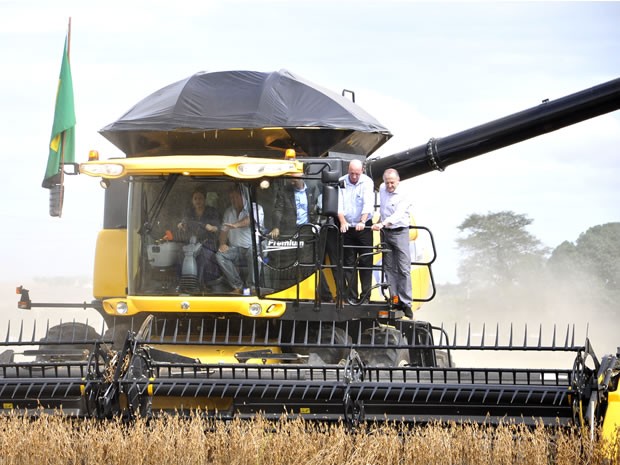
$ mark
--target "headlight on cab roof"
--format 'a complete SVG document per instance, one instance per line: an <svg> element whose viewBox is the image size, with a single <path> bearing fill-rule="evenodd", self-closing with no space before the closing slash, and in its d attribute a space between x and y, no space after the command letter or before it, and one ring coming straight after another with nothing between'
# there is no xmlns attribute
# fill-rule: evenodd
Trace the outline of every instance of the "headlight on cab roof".
<svg viewBox="0 0 620 465"><path fill-rule="evenodd" d="M120 177L124 170L123 166L121 164L113 163L85 163L80 165L80 172L92 176L115 177Z"/></svg>
<svg viewBox="0 0 620 465"><path fill-rule="evenodd" d="M293 171L297 171L297 164L293 162L289 163L242 163L237 166L237 171L240 175L245 176L252 177L276 175Z"/></svg>

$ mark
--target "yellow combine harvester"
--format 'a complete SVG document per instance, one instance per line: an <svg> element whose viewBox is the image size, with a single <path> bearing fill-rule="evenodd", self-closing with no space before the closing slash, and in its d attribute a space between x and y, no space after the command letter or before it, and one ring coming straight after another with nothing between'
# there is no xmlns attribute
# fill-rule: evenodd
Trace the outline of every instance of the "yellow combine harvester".
<svg viewBox="0 0 620 465"><path fill-rule="evenodd" d="M512 336L474 342L468 333L465 344L428 322L405 318L379 260L386 251L378 237L364 252L373 258L373 289L362 294L347 274L359 271L359 261L350 266L343 261L345 247L337 222L340 181L352 159L364 160L366 173L378 184L385 168L396 168L405 180L620 108L620 79L382 158L367 158L392 136L389 131L348 98L320 88L286 71L271 73L236 71L197 74L157 91L100 132L126 154L126 158L99 160L97 152L79 166L79 173L100 178L106 194L103 227L97 241L92 305L106 320L101 331L79 323L51 326L43 338L6 337L1 360L0 397L5 411L56 407L75 415L100 417L154 415L161 411L184 412L198 407L223 418L250 417L260 412L272 419L285 414L316 420L349 422L396 420L421 423L434 419L496 422L507 419L535 423L594 426L602 423L610 436L620 421L618 353L596 358L588 340L575 344L574 329L553 336L551 343L517 344ZM557 369L476 368L452 366L453 353L477 350L573 353L574 365ZM423 227L411 226L414 304L416 308L435 297L431 268L435 255L431 232ZM278 200L300 177L313 194L307 220L285 230ZM233 272L220 255L225 239L246 240L249 248L237 250ZM53 305L31 302L27 289L20 288L22 308ZM37 345L17 356L20 346Z"/></svg>

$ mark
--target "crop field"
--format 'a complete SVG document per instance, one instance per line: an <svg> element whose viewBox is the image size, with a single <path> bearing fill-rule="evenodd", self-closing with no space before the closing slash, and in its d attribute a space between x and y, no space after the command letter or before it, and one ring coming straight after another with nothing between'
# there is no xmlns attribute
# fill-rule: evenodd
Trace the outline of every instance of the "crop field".
<svg viewBox="0 0 620 465"><path fill-rule="evenodd" d="M277 465L282 464L382 464L556 464L620 464L619 445L603 441L597 432L593 440L575 429L551 430L539 426L530 428L519 425L483 426L478 425L436 424L405 429L397 425L367 426L351 432L342 424L318 424L295 420L267 421L259 417L251 421L230 421L208 420L196 414L188 418L169 417L131 422L69 419L60 415L42 415L34 419L21 418L11 415L0 417L0 464L78 464L82 465L143 464Z"/></svg>

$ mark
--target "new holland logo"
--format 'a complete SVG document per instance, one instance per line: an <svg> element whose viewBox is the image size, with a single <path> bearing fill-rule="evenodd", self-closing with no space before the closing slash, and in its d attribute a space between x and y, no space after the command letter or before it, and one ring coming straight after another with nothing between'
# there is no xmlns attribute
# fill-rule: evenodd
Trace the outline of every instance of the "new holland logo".
<svg viewBox="0 0 620 465"><path fill-rule="evenodd" d="M266 241L266 242L264 251L269 252L274 251L278 251L295 249L304 247L304 241L299 241L295 239L279 240L270 239Z"/></svg>

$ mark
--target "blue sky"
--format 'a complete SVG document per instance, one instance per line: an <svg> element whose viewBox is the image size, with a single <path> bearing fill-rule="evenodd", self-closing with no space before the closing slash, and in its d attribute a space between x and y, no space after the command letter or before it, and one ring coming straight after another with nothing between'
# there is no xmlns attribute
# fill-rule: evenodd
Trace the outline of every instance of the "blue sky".
<svg viewBox="0 0 620 465"><path fill-rule="evenodd" d="M396 152L539 104L544 99L554 99L620 77L620 2L425 3L402 1L180 1L175 3L156 1L107 2L0 0L0 48L4 72L0 73L0 125L4 178L0 186L0 214L4 234L0 247L0 281L26 281L36 276L90 275L96 235L102 224L102 192L96 180L83 176L68 178L62 219L48 216L48 191L40 187L45 168L58 73L68 18L72 18L71 60L77 116L77 161L84 161L90 149L98 149L103 158L121 156L97 131L123 114L132 105L155 90L199 71L238 69L269 71L285 68L334 91L354 89L357 102L395 134L378 155ZM576 237L593 225L620 220L620 184L616 178L620 164L620 112L615 112L448 168L444 173L431 173L407 182L414 193L417 222L433 230L439 254L435 270L438 282L455 281L458 257L454 242L459 224L468 214L504 210L527 214L535 221L529 230L551 248Z"/></svg>

